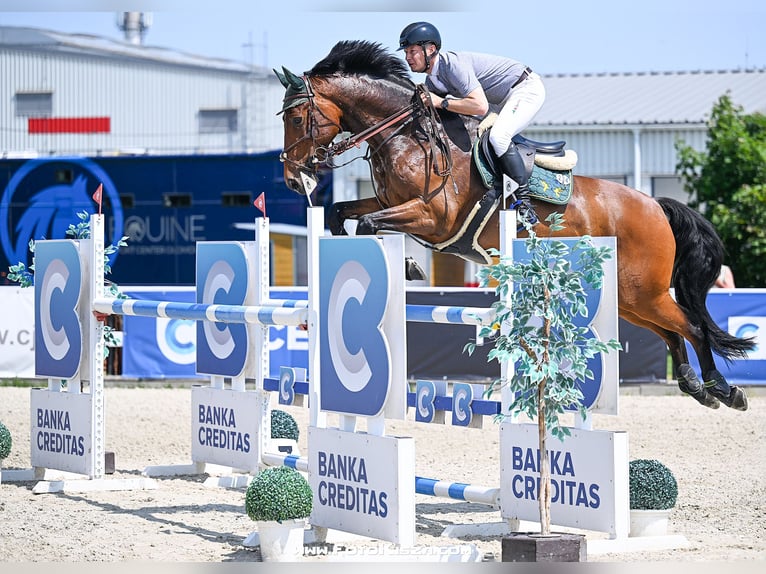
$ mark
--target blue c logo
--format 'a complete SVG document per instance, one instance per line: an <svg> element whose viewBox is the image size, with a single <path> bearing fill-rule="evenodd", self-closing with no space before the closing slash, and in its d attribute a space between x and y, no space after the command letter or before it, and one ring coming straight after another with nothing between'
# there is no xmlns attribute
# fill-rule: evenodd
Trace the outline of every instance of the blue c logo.
<svg viewBox="0 0 766 574"><path fill-rule="evenodd" d="M239 306L246 303L250 281L248 262L242 245L234 242L207 242L197 244L197 267L196 274L198 303ZM248 355L249 341L247 326L240 323L223 323L200 320L197 324L197 372L202 373L227 376L239 376L245 368Z"/></svg>
<svg viewBox="0 0 766 574"><path fill-rule="evenodd" d="M389 300L389 276L387 259L380 241L373 237L329 238L320 241L320 270L319 274L320 302L321 409L351 415L374 416L380 413L385 406L391 382L391 361L388 342L382 328Z"/></svg>
<svg viewBox="0 0 766 574"><path fill-rule="evenodd" d="M37 375L71 379L79 372L82 348L82 332L77 310L79 301L82 282L80 261L77 246L72 241L46 241L38 243L35 260L36 275L35 288L35 342L36 346L35 367Z"/></svg>
<svg viewBox="0 0 766 574"><path fill-rule="evenodd" d="M296 380L295 371L293 368L285 367L280 367L279 382L279 404L287 405L291 405L294 403L295 395L294 385Z"/></svg>
<svg viewBox="0 0 766 574"><path fill-rule="evenodd" d="M434 404L436 396L436 386L432 381L418 380L416 383L416 391L415 395L416 399L415 416L415 421L429 423L434 420L436 410Z"/></svg>
<svg viewBox="0 0 766 574"><path fill-rule="evenodd" d="M156 317L156 339L158 347L164 356L172 362L181 365L189 365L195 362L196 337L195 330L196 322L191 320Z"/></svg>
<svg viewBox="0 0 766 574"><path fill-rule="evenodd" d="M740 325L735 334L736 337L741 338L755 337L757 341L758 339L759 326L753 323L744 323ZM751 354L755 354L759 351L759 346L757 345L750 351Z"/></svg>
<svg viewBox="0 0 766 574"><path fill-rule="evenodd" d="M471 407L471 403L473 399L473 389L470 384L460 383L453 384L453 397L452 420L452 424L456 426L462 426L466 427L470 425L473 415Z"/></svg>

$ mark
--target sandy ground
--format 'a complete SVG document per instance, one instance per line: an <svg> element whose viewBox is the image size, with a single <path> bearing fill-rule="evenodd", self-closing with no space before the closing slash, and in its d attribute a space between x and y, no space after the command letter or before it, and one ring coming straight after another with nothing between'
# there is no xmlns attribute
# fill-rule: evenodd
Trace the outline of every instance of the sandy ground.
<svg viewBox="0 0 766 574"><path fill-rule="evenodd" d="M589 554L588 562L766 561L766 392L752 388L749 411L741 413L723 407L714 412L677 393L673 385L622 389L619 416L595 415L594 427L628 431L630 458L658 458L672 469L679 483L679 500L670 517L670 532L686 537L689 547L666 550ZM158 489L84 493L32 494L34 482L0 483L0 562L118 562L131 561L207 563L260 561L260 552L241 544L255 528L244 510L244 489L206 488L203 483L207 475L157 479ZM190 392L188 388L156 388L106 387L107 449L115 453L116 471L112 478L138 478L146 465L189 463L190 459ZM389 424L389 434L415 436L418 475L491 486L499 483L497 426L489 419L482 429L464 429L402 421ZM500 513L487 506L417 495L416 503L417 546L474 544L488 561L501 560L501 538L470 536L456 540L439 536L451 524L499 522ZM2 464L5 469L30 468L29 435L29 388L0 387L0 420L11 430L15 443L11 454ZM306 452L307 409L289 407L301 428L300 451ZM342 548L384 544L357 540ZM604 539L605 534L588 532L588 539ZM324 558L310 557L306 561L320 561Z"/></svg>

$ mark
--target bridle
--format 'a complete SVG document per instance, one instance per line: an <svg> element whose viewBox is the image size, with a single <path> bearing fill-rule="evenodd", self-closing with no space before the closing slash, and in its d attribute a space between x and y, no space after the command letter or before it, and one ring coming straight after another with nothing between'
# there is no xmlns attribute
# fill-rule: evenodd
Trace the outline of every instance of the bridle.
<svg viewBox="0 0 766 574"><path fill-rule="evenodd" d="M308 116L308 127L305 133L301 137L285 148L279 156L280 161L291 165L300 171L308 169L315 174L319 164L326 163L329 157L329 147L316 144L320 129L331 126L337 128L339 133L343 130L339 124L331 119L315 104L313 91L308 76L302 76L307 91L289 95L285 95L282 112L307 102L309 107ZM311 144L312 154L305 164L289 158L288 153L306 140L310 140ZM317 111L326 122L320 124L315 117Z"/></svg>
<svg viewBox="0 0 766 574"><path fill-rule="evenodd" d="M303 135L283 150L279 157L280 161L288 164L300 171L310 171L313 176L321 164L333 169L341 166L334 163L333 159L354 147L359 148L372 137L390 128L396 128L375 149L370 145L364 158L371 166L371 159L386 143L413 121L422 117L426 119L428 126L425 130L431 152L427 164L425 187L423 197L426 202L443 189L451 175L452 165L451 153L437 113L431 104L430 97L425 86L419 85L410 103L402 109L361 131L325 145L321 145L317 141L321 129L334 126L340 134L344 131L343 127L329 117L315 102L315 95L311 85L310 78L306 75L301 78L305 84L306 90L302 92L284 96L282 112L305 103L308 107L308 127ZM311 142L312 154L304 164L288 157L289 152L307 140ZM431 166L437 176L441 177L443 181L435 190L429 193ZM434 149L438 150L443 160L443 167L437 167ZM453 180L456 194L457 187Z"/></svg>

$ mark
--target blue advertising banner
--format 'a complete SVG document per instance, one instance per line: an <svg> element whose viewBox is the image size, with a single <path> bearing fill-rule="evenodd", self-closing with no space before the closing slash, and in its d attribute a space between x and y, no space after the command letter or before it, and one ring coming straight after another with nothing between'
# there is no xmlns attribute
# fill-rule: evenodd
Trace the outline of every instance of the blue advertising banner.
<svg viewBox="0 0 766 574"><path fill-rule="evenodd" d="M35 372L38 377L46 377L74 378L80 370L81 355L83 336L78 311L82 287L80 254L78 247L74 242L66 240L40 242L35 255L35 326Z"/></svg>
<svg viewBox="0 0 766 574"><path fill-rule="evenodd" d="M388 308L390 283L387 261L382 243L375 238L364 237L351 239L341 238L320 242L319 295L320 299L321 409L346 414L369 416L376 416L384 409L391 384L391 361L388 341L383 325Z"/></svg>
<svg viewBox="0 0 766 574"><path fill-rule="evenodd" d="M748 353L747 358L734 360L730 364L715 354L717 368L729 383L739 385L766 385L766 296L766 289L712 289L708 295L707 303L711 316L720 327L731 334L740 337L754 337L756 341L756 348ZM699 374L699 362L691 345L687 341L687 350L691 365Z"/></svg>
<svg viewBox="0 0 766 574"><path fill-rule="evenodd" d="M124 339L122 376L130 378L164 379L201 377L196 371L197 322L186 320L125 316L123 325ZM270 377L279 378L280 366L308 368L308 333L293 326L282 326L270 328ZM162 289L146 288L123 289L128 297L143 300L158 300L190 303L195 301L195 287ZM270 295L276 299L307 299L306 289L294 288L272 288Z"/></svg>

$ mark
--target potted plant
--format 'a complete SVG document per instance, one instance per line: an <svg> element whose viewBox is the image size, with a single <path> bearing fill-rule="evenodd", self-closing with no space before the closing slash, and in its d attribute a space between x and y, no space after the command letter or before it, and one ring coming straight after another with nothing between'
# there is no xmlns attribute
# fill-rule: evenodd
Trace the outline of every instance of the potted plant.
<svg viewBox="0 0 766 574"><path fill-rule="evenodd" d="M298 441L300 432L294 417L285 411L274 408L271 412L271 432L272 448L281 453L289 454L295 456L300 456L298 445Z"/></svg>
<svg viewBox="0 0 766 574"><path fill-rule="evenodd" d="M671 470L657 459L636 459L629 462L630 527L629 537L648 536L664 536L667 532L669 514L676 504L678 492L677 482Z"/></svg>
<svg viewBox="0 0 766 574"><path fill-rule="evenodd" d="M487 395L501 385L506 385L514 397L507 412L500 415L514 417L522 413L537 421L540 458L539 508L541 532L526 539L512 536L503 539L503 559L514 560L512 545L518 544L520 561L529 561L529 545L545 544L550 548L551 526L550 518L551 484L549 450L546 445L548 433L562 441L570 434L569 428L560 425L559 416L575 406L584 420L587 415L580 386L582 381L594 377L588 366L588 360L598 354L622 348L618 340L601 341L588 335L587 330L574 324L576 315L587 316L587 290L601 287L603 276L603 262L611 257L611 247L596 247L589 236L580 237L572 246L559 239L538 237L531 226L525 224L528 234L525 244L530 258L518 261L494 251L495 263L480 269L478 276L482 287L495 283L499 300L493 304L497 314L494 324L480 328L479 337L495 342L487 357L501 363L510 362L515 366L507 380L498 379L488 388ZM561 560L580 560L584 555L583 536L558 534L563 552L543 552ZM563 215L554 213L546 219L552 232L563 229ZM465 346L469 353L476 349L473 342Z"/></svg>
<svg viewBox="0 0 766 574"><path fill-rule="evenodd" d="M11 451L12 445L12 439L11 434L7 427L0 421L0 483L2 479L2 472L1 472L3 460L8 457Z"/></svg>
<svg viewBox="0 0 766 574"><path fill-rule="evenodd" d="M261 554L265 561L290 561L302 557L304 530L313 505L313 493L307 480L299 471L286 466L266 468L258 473L248 485L245 502L247 515L257 524Z"/></svg>

